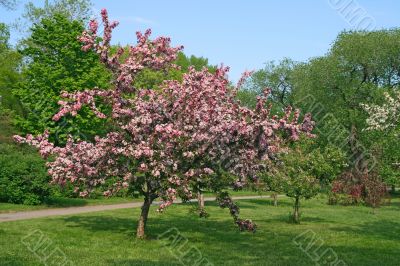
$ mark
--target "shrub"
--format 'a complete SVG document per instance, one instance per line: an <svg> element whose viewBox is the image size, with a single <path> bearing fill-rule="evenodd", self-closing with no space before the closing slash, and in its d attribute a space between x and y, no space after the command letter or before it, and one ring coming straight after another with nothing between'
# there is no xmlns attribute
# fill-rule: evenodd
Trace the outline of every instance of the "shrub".
<svg viewBox="0 0 400 266"><path fill-rule="evenodd" d="M5 202L22 204L35 205L42 203L50 194L49 177L47 173L44 161L35 153L30 148L24 147L24 148L9 144L2 143L0 146L0 201Z"/></svg>
<svg viewBox="0 0 400 266"><path fill-rule="evenodd" d="M367 173L363 173L347 171L341 175L338 179L333 182L332 187L331 193L329 194L329 198L328 203L331 204L354 205L362 202L369 206L373 208L379 207L384 201L387 194L386 186L379 176L375 172Z"/></svg>

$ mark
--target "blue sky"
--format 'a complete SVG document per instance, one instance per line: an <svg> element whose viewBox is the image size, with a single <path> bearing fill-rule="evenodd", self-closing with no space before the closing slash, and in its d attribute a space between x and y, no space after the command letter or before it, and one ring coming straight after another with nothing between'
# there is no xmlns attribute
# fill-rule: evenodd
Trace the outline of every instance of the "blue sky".
<svg viewBox="0 0 400 266"><path fill-rule="evenodd" d="M311 57L318 56L325 54L339 32L345 29L364 28L390 28L400 26L400 1L394 0L382 0L378 1L366 0L309 0L305 1L285 0L208 0L194 1L172 0L94 0L94 11L98 12L101 8L107 8L111 18L120 21L120 26L115 30L114 41L124 44L135 41L135 31L152 28L154 36L162 35L171 37L174 45L181 44L185 46L185 54L208 57L211 64L223 64L231 67L230 79L236 81L244 70L249 70L262 68L265 62L289 57L295 60L304 61ZM27 1L20 0L17 11L6 11L0 8L0 21L11 22L20 16L24 5ZM18 39L18 34L13 32L13 40ZM40 6L43 1L34 0Z"/></svg>

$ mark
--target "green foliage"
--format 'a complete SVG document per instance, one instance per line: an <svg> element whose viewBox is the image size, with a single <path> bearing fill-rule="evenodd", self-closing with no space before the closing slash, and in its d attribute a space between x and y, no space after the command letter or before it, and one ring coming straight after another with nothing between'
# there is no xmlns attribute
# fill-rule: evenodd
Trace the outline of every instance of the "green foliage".
<svg viewBox="0 0 400 266"><path fill-rule="evenodd" d="M251 108L255 108L257 102L256 101L257 98L256 98L259 94L257 91L253 90L246 89L242 89L237 92L237 98L243 106L245 106Z"/></svg>
<svg viewBox="0 0 400 266"><path fill-rule="evenodd" d="M21 61L21 56L15 51L10 47L9 43L10 34L9 29L4 23L0 23L0 63L1 61L0 70L0 108L4 108L16 110L17 112L21 112L21 107L18 100L12 95L11 90L20 79L20 75L18 71L18 67Z"/></svg>
<svg viewBox="0 0 400 266"><path fill-rule="evenodd" d="M393 132L373 132L377 135L373 136L376 141L372 144L371 149L376 159L376 164L375 168L377 172L384 182L389 186L393 188L400 185L400 145L399 141L398 129Z"/></svg>
<svg viewBox="0 0 400 266"><path fill-rule="evenodd" d="M14 91L20 100L24 108L24 116L20 117L19 124L24 132L36 134L42 133L45 129L49 129L53 139L62 143L68 134L81 138L89 138L96 134L102 134L105 130L105 121L98 118L86 108L72 120L71 117L56 122L52 121L52 116L58 111L59 107L57 103L60 99L60 91L77 91L95 87L108 88L110 75L99 62L98 57L94 52L84 52L80 49L82 45L77 39L84 29L82 23L77 21L71 21L61 14L57 14L52 17L43 19L32 28L32 35L24 43L24 48L21 52L28 63L23 70L24 79Z"/></svg>
<svg viewBox="0 0 400 266"><path fill-rule="evenodd" d="M29 205L34 205L42 203L50 194L50 188L48 183L51 179L47 174L46 168L44 162L35 151L26 147L17 147L13 145L1 143L0 146L0 202L21 203Z"/></svg>
<svg viewBox="0 0 400 266"><path fill-rule="evenodd" d="M0 23L0 51L2 51L7 48L8 48L8 42L10 37L10 33L9 29L6 24L2 23Z"/></svg>
<svg viewBox="0 0 400 266"><path fill-rule="evenodd" d="M271 88L271 99L274 103L278 104L280 108L285 107L291 105L290 98L291 93L293 85L293 69L296 67L297 63L288 58L285 58L277 64L273 61L267 62L265 68L257 71L252 75L250 80L246 83L246 89L260 93L266 88Z"/></svg>
<svg viewBox="0 0 400 266"><path fill-rule="evenodd" d="M271 173L267 174L265 178L266 183L272 191L285 193L290 197L298 197L308 198L313 197L318 189L317 183L323 185L329 185L331 181L335 179L338 174L340 174L345 166L345 155L340 149L331 145L322 148L317 146L318 142L314 139L310 139L302 138L298 143L291 143L285 153L283 153L277 158L278 162L273 165Z"/></svg>
<svg viewBox="0 0 400 266"><path fill-rule="evenodd" d="M367 114L362 107L362 103L381 103L383 92L399 89L400 72L400 29L393 29L369 32L343 32L337 37L330 50L325 56L312 59L308 63L297 64L293 69L291 76L292 86L291 101L304 112L311 112L316 123L316 132L320 148L331 144L339 148L346 154L347 162L351 168L363 171L367 168L377 170L389 184L398 183L398 169L395 165L400 159L397 154L398 148L398 138L389 136L386 132L375 132L365 131Z"/></svg>
<svg viewBox="0 0 400 266"><path fill-rule="evenodd" d="M302 139L299 142L290 144L286 151L278 156L277 162L272 162L268 172L261 176L266 185L267 189L279 193L284 193L289 197L294 198L294 213L290 215L291 222L299 223L300 219L300 215L299 211L301 199L309 199L314 197L321 191L321 185L328 185L341 171L344 165L344 158L343 154L339 149L329 146L324 149L315 146L315 141L311 139Z"/></svg>
<svg viewBox="0 0 400 266"><path fill-rule="evenodd" d="M89 19L91 12L92 4L90 0L56 0L48 1L50 0L45 0L42 7L35 6L34 2L28 2L25 6L25 11L23 17L29 22L33 24L38 23L45 18L50 18L57 14L61 14L65 17L72 21L77 20L84 21Z"/></svg>
<svg viewBox="0 0 400 266"><path fill-rule="evenodd" d="M326 56L315 58L304 64L300 64L293 70L293 92L291 96L296 107L300 107L304 111L311 111L317 123L317 130L320 131L321 141L338 145L348 152L350 148L347 141L352 127L356 129L358 143L368 148L373 141L368 132L361 131L365 126L366 114L361 106L361 103L376 101L382 93L382 89L392 89L398 87L399 74L397 70L400 66L400 29L384 30L370 32L342 32L337 38Z"/></svg>
<svg viewBox="0 0 400 266"><path fill-rule="evenodd" d="M159 89L160 85L166 80L182 80L183 74L188 72L189 66L193 66L196 70L200 70L204 67L206 67L212 72L216 70L216 67L208 64L208 59L201 57L197 57L193 55L187 57L183 52L179 52L176 60L174 63L181 69L170 69L165 72L159 71L155 71L147 69L143 70L136 78L134 84L135 87L138 88Z"/></svg>
<svg viewBox="0 0 400 266"><path fill-rule="evenodd" d="M13 119L13 112L0 106L0 202L19 203L34 205L39 204L46 200L50 193L50 188L48 183L51 179L47 174L47 170L45 166L45 162L39 155L36 150L28 147L15 144L12 140L12 136L17 133L11 123Z"/></svg>
<svg viewBox="0 0 400 266"><path fill-rule="evenodd" d="M301 145L296 145L293 149L289 150L285 154L281 154L277 167L272 175L268 175L266 182L273 191L285 193L287 196L295 198L303 198L308 199L316 196L319 191L320 187L318 178L320 173L321 160L322 156L315 150L311 153L307 153Z"/></svg>

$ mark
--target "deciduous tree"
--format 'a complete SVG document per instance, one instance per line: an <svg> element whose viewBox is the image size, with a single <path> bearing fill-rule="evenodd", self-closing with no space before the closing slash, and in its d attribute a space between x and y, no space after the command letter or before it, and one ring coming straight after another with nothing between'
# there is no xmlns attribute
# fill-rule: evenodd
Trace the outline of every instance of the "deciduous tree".
<svg viewBox="0 0 400 266"><path fill-rule="evenodd" d="M138 74L144 69L164 71L174 67L173 63L182 47L170 47L170 38L160 37L150 40L151 31L147 30L144 34L137 32L137 44L128 48L128 57L122 57L124 49L120 47L114 55L110 51L111 31L117 26L117 22L109 22L106 10L102 10L103 36L99 42L98 23L93 20L80 38L84 51L94 50L100 56L100 60L113 74L112 88L104 90L97 88L76 92L62 92L61 110L53 116L53 120L58 120L65 116L76 116L84 105L89 107L98 118L110 117L111 129L104 137L96 137L94 141L75 141L70 138L65 147L58 147L49 141L47 132L36 137L29 135L25 138L19 136L15 137L18 142L24 142L38 147L42 156L55 159L48 162L49 172L54 182L62 185L68 182L73 183L82 196L87 196L96 185L104 183L106 179L114 178L115 182L111 188L103 193L107 196L131 184L145 197L137 229L137 237L141 238L145 237L145 228L151 203L159 196L163 201L158 210L162 211L178 197L187 200L193 197L193 190L204 178L211 178L213 186L220 192L227 184L219 182L222 175L228 172L237 178L233 185L239 186L243 183L258 180L257 173L264 167L265 163L279 148L282 131L285 138L297 140L302 132L309 135L313 127L310 115L306 115L302 123L298 122L300 112L287 108L283 118L269 115L270 106L266 105L266 95L258 98L257 107L253 110L240 106L235 97L236 90L231 88L226 77L227 68L220 67L212 74L206 67L199 71L189 67L189 72L183 75L183 81L165 81L160 90L153 90L138 88L133 85ZM250 220L239 219L235 204L221 204L229 208L240 230L254 230L255 226ZM110 114L103 113L97 106L97 97L112 108ZM231 200L226 195L221 198L225 203Z"/></svg>
<svg viewBox="0 0 400 266"><path fill-rule="evenodd" d="M42 133L45 129L49 130L51 139L61 143L65 142L68 134L81 139L90 138L97 134L104 132L104 121L91 114L86 107L73 121L67 117L57 121L50 119L58 109L58 103L61 91L73 92L95 87L107 88L109 80L111 76L99 62L98 55L91 51L85 52L81 50L81 44L77 37L84 29L82 22L69 20L63 15L57 14L50 18L44 18L32 28L32 34L25 42L24 48L20 51L27 62L22 72L24 78L13 91L20 100L24 109L24 115L19 118L19 125L23 131L37 134Z"/></svg>

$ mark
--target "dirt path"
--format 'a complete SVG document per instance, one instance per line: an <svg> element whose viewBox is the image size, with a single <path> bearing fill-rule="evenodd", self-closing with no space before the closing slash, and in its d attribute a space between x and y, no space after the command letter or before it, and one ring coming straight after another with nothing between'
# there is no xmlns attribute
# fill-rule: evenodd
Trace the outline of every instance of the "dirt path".
<svg viewBox="0 0 400 266"><path fill-rule="evenodd" d="M42 210L28 211L9 213L4 213L0 214L0 222L4 222L22 220L38 218L46 217L50 216L67 215L77 214L84 213L100 211L112 210L130 208L137 208L142 206L142 202L135 202L131 203L114 204L104 205L89 206L77 207L60 208L52 209L46 209ZM270 196L239 196L235 197L231 197L235 200L246 199L266 198ZM214 201L216 197L206 197L204 201ZM153 205L159 205L161 202L154 202ZM177 200L176 203L181 203L181 201ZM193 202L198 201L196 200L192 200Z"/></svg>

